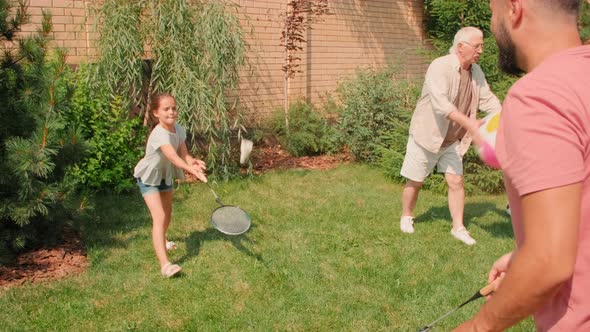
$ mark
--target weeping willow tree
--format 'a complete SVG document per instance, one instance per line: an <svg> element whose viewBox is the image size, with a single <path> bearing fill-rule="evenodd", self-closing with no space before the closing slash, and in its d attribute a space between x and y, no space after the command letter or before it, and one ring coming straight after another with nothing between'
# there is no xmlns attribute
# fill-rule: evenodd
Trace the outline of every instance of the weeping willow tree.
<svg viewBox="0 0 590 332"><path fill-rule="evenodd" d="M150 94L165 92L172 94L178 103L179 122L186 127L192 142L203 139L205 151L200 151L197 145L191 145L194 153L206 152L208 165L214 175L226 178L234 172L236 161L230 157L232 132L240 126L240 117L235 108L238 99L230 100L226 93L237 86L239 78L238 71L245 62L246 44L243 31L236 13L236 6L222 1L172 0L106 0L92 11L97 17L99 36L97 45L99 54L92 80L106 85L113 96L121 96L147 120L149 115L146 111Z"/></svg>

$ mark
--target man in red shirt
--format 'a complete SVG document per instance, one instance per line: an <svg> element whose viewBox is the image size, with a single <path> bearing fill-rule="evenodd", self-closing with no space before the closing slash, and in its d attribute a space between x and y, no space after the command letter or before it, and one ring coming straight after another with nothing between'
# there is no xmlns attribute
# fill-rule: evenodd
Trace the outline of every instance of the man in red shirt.
<svg viewBox="0 0 590 332"><path fill-rule="evenodd" d="M590 45L583 46L577 28L580 0L490 0L492 14L491 28L500 50L500 68L509 73L527 72L510 90L505 99L496 144L498 158L502 167L511 211L517 249L496 260L489 274L489 282L500 281L495 293L484 305L474 318L458 327L456 331L502 331L533 314L538 331L590 331Z"/></svg>

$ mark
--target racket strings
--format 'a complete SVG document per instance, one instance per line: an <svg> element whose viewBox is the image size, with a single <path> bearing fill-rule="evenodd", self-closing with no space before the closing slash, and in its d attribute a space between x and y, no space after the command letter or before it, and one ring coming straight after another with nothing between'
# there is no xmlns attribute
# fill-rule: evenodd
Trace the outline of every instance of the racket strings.
<svg viewBox="0 0 590 332"><path fill-rule="evenodd" d="M223 206L216 209L213 213L211 219L214 227L223 233L227 234L231 234L235 235L243 233L249 229L251 222L251 218L245 211L238 207L234 206Z"/></svg>

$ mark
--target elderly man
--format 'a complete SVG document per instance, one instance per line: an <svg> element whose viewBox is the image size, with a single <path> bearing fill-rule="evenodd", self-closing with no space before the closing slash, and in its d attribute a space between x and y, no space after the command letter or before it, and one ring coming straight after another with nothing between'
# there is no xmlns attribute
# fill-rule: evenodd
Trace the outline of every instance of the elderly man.
<svg viewBox="0 0 590 332"><path fill-rule="evenodd" d="M468 245L472 245L476 243L464 226L463 218L464 206L463 164L462 159L473 139L475 144L481 144L476 121L476 113L478 109L488 112L501 110L501 104L495 95L491 92L481 69L477 63L483 51L483 32L473 27L464 27L456 33L450 54L436 59L432 62L427 71L421 95L412 118L405 157L401 171L401 175L407 178L402 197L402 216L400 222L401 232L414 233L414 218L413 213L419 193L425 179L436 165L439 173L444 173L448 188L448 204L452 220L451 235Z"/></svg>
<svg viewBox="0 0 590 332"><path fill-rule="evenodd" d="M491 28L500 50L499 66L509 73L528 73L513 85L505 100L496 145L498 157L502 167L511 210L517 249L495 261L489 274L489 281L499 285L495 293L474 318L459 327L459 331L503 331L533 313L538 331L590 331L590 45L582 46L577 25L580 0L492 0L490 4L492 12Z"/></svg>

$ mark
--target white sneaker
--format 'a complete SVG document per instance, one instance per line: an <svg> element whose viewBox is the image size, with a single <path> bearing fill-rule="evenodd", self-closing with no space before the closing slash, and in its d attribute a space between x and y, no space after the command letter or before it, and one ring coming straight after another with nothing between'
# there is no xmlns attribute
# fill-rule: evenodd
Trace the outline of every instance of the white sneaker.
<svg viewBox="0 0 590 332"><path fill-rule="evenodd" d="M414 218L410 216L402 216L400 220L400 228L403 233L414 233L414 228L413 226L414 222Z"/></svg>
<svg viewBox="0 0 590 332"><path fill-rule="evenodd" d="M166 242L165 246L167 251L173 250L177 249L177 245L172 241L170 241L166 240Z"/></svg>
<svg viewBox="0 0 590 332"><path fill-rule="evenodd" d="M476 244L476 241L471 237L469 233L464 226L456 230L454 229L451 230L451 234L457 239L463 242L468 245L472 245Z"/></svg>

